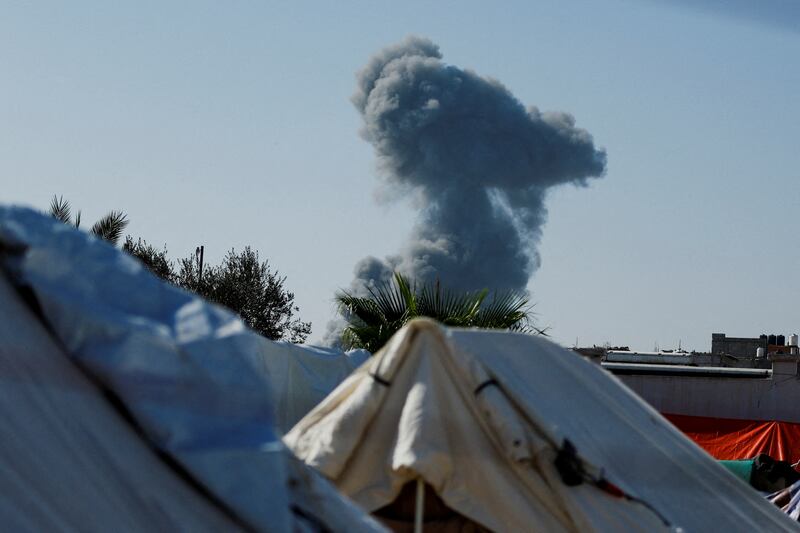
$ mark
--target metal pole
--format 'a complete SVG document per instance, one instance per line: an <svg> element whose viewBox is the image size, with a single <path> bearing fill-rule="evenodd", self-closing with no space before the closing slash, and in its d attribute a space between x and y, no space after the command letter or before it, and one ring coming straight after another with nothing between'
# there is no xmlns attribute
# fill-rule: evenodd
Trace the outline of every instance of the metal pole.
<svg viewBox="0 0 800 533"><path fill-rule="evenodd" d="M414 526L414 533L423 533L424 505L425 490L423 478L417 478L416 493L415 519Z"/></svg>
<svg viewBox="0 0 800 533"><path fill-rule="evenodd" d="M198 252L199 262L199 269L198 282L202 281L203 267L204 246L201 245L199 248L199 254Z"/></svg>

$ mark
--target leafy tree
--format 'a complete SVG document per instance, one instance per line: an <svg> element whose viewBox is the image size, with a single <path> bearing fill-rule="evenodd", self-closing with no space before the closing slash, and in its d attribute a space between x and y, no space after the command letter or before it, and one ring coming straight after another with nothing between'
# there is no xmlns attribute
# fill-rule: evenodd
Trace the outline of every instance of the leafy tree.
<svg viewBox="0 0 800 533"><path fill-rule="evenodd" d="M377 352L395 332L413 318L422 316L429 317L449 326L500 329L540 334L545 334L545 330L534 327L531 309L527 296L516 292L495 293L488 299L489 293L488 289L472 292L456 292L442 289L439 283L418 286L410 284L402 275L395 273L392 282L368 288L368 296L361 297L342 291L335 297L340 311L348 323L342 334L344 348L363 348L373 353Z"/></svg>
<svg viewBox="0 0 800 533"><path fill-rule="evenodd" d="M312 330L310 322L303 322L293 316L299 309L294 303L294 293L287 291L284 287L285 278L270 269L267 261L260 262L258 253L247 247L239 255L232 249L226 256L221 265L204 268L201 279L197 262L192 256L180 261L180 269L176 277L176 283L180 286L196 293L237 313L248 326L267 338L298 343L304 342Z"/></svg>
<svg viewBox="0 0 800 533"><path fill-rule="evenodd" d="M179 269L176 273L175 265L168 259L166 247L159 250L140 238L135 241L131 236L127 236L121 249L142 261L149 270L159 277L226 307L238 314L249 327L269 339L284 340L294 343L303 343L311 332L311 322L303 322L294 315L300 310L294 303L294 294L284 288L285 278L270 269L267 262L260 263L258 253L247 247L240 255L231 250L221 265L207 267L200 277L199 266L193 256L179 261ZM128 223L127 216L119 211L112 211L92 225L90 232L116 245ZM80 228L81 217L78 211L73 218L70 203L61 197L54 197L48 214L65 223Z"/></svg>
<svg viewBox="0 0 800 533"><path fill-rule="evenodd" d="M165 246L161 251L140 238L135 241L131 236L127 236L121 249L142 261L149 270L164 280L175 283L176 275L173 264L167 257L167 250Z"/></svg>
<svg viewBox="0 0 800 533"><path fill-rule="evenodd" d="M107 241L114 245L117 245L128 222L127 217L123 212L112 210L107 214L96 222L90 229L89 232ZM60 197L53 196L51 203L49 214L64 223L73 225L77 228L80 228L81 218L81 213L79 210L72 218L71 207L69 202Z"/></svg>

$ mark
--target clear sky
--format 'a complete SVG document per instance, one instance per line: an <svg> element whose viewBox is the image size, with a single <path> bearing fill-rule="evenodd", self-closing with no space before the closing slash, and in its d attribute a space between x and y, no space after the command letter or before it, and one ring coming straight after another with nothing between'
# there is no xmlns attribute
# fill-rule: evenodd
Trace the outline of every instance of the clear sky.
<svg viewBox="0 0 800 533"><path fill-rule="evenodd" d="M203 243L209 260L218 262L228 249L252 245L284 276L318 341L333 313L333 292L351 283L353 264L366 255L385 256L402 248L416 214L409 202L380 203L373 148L358 136L360 117L348 99L355 88L354 73L379 49L412 33L439 43L446 62L501 80L524 104L570 112L608 153L608 175L585 188L566 187L549 194L549 219L540 248L542 266L529 283L541 325L550 326L553 339L567 345L609 342L644 349L677 347L708 349L712 331L738 336L800 332L800 238L800 96L800 5L774 0L755 17L742 2L726 12L719 2L686 2L615 0L515 2L297 2L233 1L41 2L6 0L0 8L0 201L46 208L53 194L65 195L89 222L115 207L130 215L129 233L168 248L173 258L186 256Z"/></svg>

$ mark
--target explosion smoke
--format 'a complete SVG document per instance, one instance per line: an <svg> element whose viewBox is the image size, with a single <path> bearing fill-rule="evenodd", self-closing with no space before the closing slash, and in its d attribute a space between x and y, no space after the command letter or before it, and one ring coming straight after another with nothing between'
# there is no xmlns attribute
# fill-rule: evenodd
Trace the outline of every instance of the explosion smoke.
<svg viewBox="0 0 800 533"><path fill-rule="evenodd" d="M356 265L354 287L386 280L394 269L421 282L440 278L445 286L470 290L486 288L523 290L540 261L536 248L546 217L544 202L547 189L566 182L584 186L589 178L603 176L606 164L606 152L595 148L591 134L577 127L570 114L541 112L535 106L526 108L498 81L443 63L438 46L426 38L410 37L377 53L357 75L358 87L351 100L364 118L362 136L375 147L382 173L391 187L414 193L420 213L407 245L399 255L382 260L369 256Z"/></svg>

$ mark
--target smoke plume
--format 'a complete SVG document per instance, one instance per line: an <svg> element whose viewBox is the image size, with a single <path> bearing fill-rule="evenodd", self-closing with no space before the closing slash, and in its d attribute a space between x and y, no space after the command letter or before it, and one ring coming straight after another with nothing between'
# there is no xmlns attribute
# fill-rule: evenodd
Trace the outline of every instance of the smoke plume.
<svg viewBox="0 0 800 533"><path fill-rule="evenodd" d="M559 112L540 112L536 107L526 107L496 80L444 63L438 46L426 38L410 37L377 53L357 75L357 90L351 99L363 118L362 136L375 147L381 173L389 187L413 196L420 213L407 245L399 254L383 260L368 256L356 265L354 287L386 280L395 270L422 282L439 278L444 286L465 289L523 289L540 262L536 249L546 217L544 201L548 188L567 183L585 185L589 178L603 176L606 164L606 152L595 147L591 134L576 127L573 116Z"/></svg>

